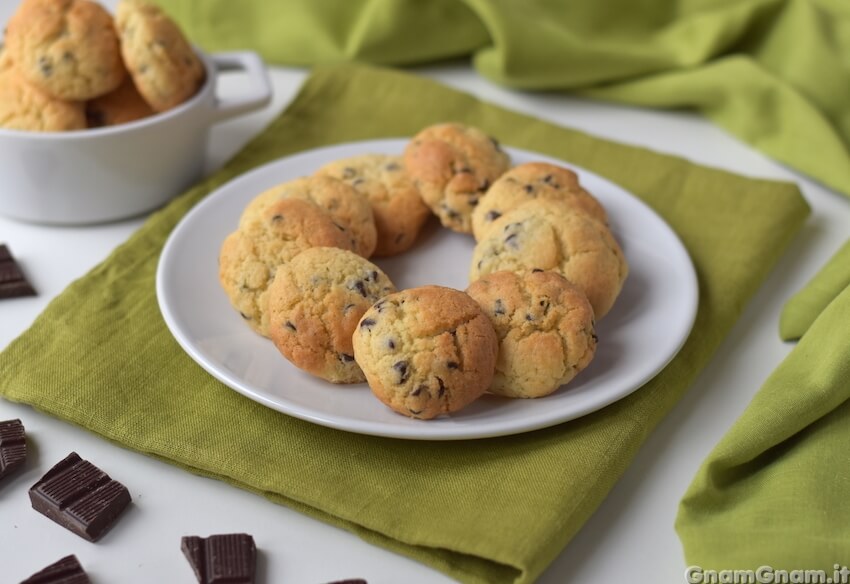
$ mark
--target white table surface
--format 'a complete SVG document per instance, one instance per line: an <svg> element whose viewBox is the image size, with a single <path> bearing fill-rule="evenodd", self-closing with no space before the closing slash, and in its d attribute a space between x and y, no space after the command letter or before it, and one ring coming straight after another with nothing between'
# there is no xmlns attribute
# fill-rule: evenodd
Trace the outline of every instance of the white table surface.
<svg viewBox="0 0 850 584"><path fill-rule="evenodd" d="M778 340L778 317L784 301L797 291L850 235L850 201L763 156L693 113L652 111L587 101L556 94L534 94L498 88L479 76L465 63L420 68L416 72L509 108L600 136L673 154L749 176L796 181L814 210L810 219L751 302L710 363L677 406L657 428L599 509L539 580L542 584L609 584L627 574L633 583L684 582L685 561L673 525L678 503L702 460L743 410L760 385L792 347ZM252 533L260 550L258 583L318 584L336 579L362 577L371 584L451 582L446 576L404 557L373 546L344 531L319 522L224 483L195 476L170 465L110 443L86 431L23 406L0 400L0 419L21 418L26 425L31 453L25 470L0 483L0 581L17 582L68 553L76 553L95 584L195 581L179 547L181 535L239 532ZM0 301L0 349L25 330L53 297L103 259L141 225L143 218L95 227L61 228L24 224L0 217L0 241L8 244L38 292L38 297ZM73 449L128 486L135 504L99 544L90 544L31 510L26 489ZM207 169L214 170L281 110L292 98L306 74L303 70L276 68L271 71L275 92L273 104L264 111L224 123L212 130ZM1 2L0 21L7 21L14 3ZM224 83L223 92L238 92L238 79Z"/></svg>

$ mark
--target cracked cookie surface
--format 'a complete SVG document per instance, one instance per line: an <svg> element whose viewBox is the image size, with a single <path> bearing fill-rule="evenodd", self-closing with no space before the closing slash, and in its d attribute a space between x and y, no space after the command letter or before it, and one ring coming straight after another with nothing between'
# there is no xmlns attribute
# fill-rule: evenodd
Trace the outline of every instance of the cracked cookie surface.
<svg viewBox="0 0 850 584"><path fill-rule="evenodd" d="M467 292L481 307L491 320L499 340L499 350L493 382L489 389L491 393L514 398L536 398L548 395L570 381L591 362L596 350L597 339L594 329L594 313L589 301L581 291L556 272L544 271L518 273L502 271L483 276L468 288Z"/></svg>
<svg viewBox="0 0 850 584"><path fill-rule="evenodd" d="M290 261L280 266L268 293L269 330L272 341L281 353L297 367L333 383L356 383L366 381L365 376L355 360L352 342L352 335L363 314L375 303L388 294L395 292L395 286L378 267L353 252L331 247L314 247L301 252Z"/></svg>
<svg viewBox="0 0 850 584"><path fill-rule="evenodd" d="M0 127L16 130L35 131L64 131L85 129L86 121L83 105L78 102L69 102L51 97L27 82L13 64L5 51L0 57Z"/></svg>
<svg viewBox="0 0 850 584"><path fill-rule="evenodd" d="M277 185L259 194L246 206L240 219L240 225L251 220L264 212L268 206L280 200L291 199L308 201L323 209L352 243L354 251L360 255L367 258L373 253L376 245L377 235L372 209L366 196L347 184L330 176L313 176L300 178Z"/></svg>
<svg viewBox="0 0 850 584"><path fill-rule="evenodd" d="M425 203L439 218L443 226L458 232L472 233L471 215L479 200L487 190L509 167L510 159L496 140L477 128L455 123L445 123L431 126L418 133L407 146L404 153L404 164Z"/></svg>
<svg viewBox="0 0 850 584"><path fill-rule="evenodd" d="M609 311L620 292L628 273L628 266L622 250L607 226L585 215L572 211L565 202L554 200L538 199L519 206L494 221L485 238L475 245L469 277L472 282L487 274L504 270L518 272L536 269L555 270L583 291L593 307L597 319L602 317Z"/></svg>
<svg viewBox="0 0 850 584"><path fill-rule="evenodd" d="M319 246L329 246L352 250L350 238L340 231L329 216L315 204L301 200L281 200L271 204L260 214L244 224L226 238L222 245L219 258L219 280L233 306L253 329L264 336L269 336L268 330L269 324L267 305L268 289L280 265L288 261L307 248Z"/></svg>
<svg viewBox="0 0 850 584"><path fill-rule="evenodd" d="M483 394L490 385L493 377L498 347L497 337L489 318L472 298L463 292L438 286L422 286L389 295L367 310L358 324L353 336L354 354L375 396L394 411L410 417L428 419L460 410Z"/></svg>
<svg viewBox="0 0 850 584"><path fill-rule="evenodd" d="M75 101L88 100L116 89L126 76L126 69L121 58L118 39L111 15L98 4L89 0L24 0L9 22L5 39L5 43L16 66L27 81L49 95L61 99Z"/></svg>
<svg viewBox="0 0 850 584"><path fill-rule="evenodd" d="M161 9L145 0L121 0L116 11L116 23L121 42L121 52L136 86L141 94L154 110L161 112L172 108L187 100L197 92L205 80L204 65L178 26Z"/></svg>
<svg viewBox="0 0 850 584"><path fill-rule="evenodd" d="M402 157L379 154L368 154L347 158L329 163L319 169L317 175L333 177L346 183L366 196L372 208L377 234L377 242L373 255L386 257L402 253L411 247L415 241L421 228L430 215L430 211L422 200L416 187L404 168Z"/></svg>
<svg viewBox="0 0 850 584"><path fill-rule="evenodd" d="M580 186L578 176L572 171L564 167L542 162L530 162L513 167L496 180L472 212L472 226L474 235L477 241L482 239L494 221L509 211L527 202L537 199L550 199L564 201L575 211L589 215L603 223L607 223L607 215L603 207L593 196Z"/></svg>

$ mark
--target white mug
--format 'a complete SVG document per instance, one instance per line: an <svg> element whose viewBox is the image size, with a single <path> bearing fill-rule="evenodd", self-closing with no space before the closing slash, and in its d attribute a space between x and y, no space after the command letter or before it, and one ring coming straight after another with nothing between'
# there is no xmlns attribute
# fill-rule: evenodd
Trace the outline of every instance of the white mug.
<svg viewBox="0 0 850 584"><path fill-rule="evenodd" d="M266 70L259 56L251 52L218 53L209 56L197 51L206 68L206 82L191 99L168 111L122 125L66 132L34 132L0 129L0 214L16 219L37 223L75 225L104 222L138 215L158 207L196 182L203 174L208 130L214 123L264 107L270 102L272 91ZM219 99L216 94L218 72L243 69L251 81L252 93L244 98Z"/></svg>

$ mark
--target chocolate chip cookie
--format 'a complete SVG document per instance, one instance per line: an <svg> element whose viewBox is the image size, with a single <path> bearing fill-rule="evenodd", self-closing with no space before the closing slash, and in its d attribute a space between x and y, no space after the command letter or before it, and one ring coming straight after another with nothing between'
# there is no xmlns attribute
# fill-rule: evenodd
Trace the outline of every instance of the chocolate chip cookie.
<svg viewBox="0 0 850 584"><path fill-rule="evenodd" d="M136 86L141 94L154 110L160 112L170 109L187 100L196 93L206 79L204 65L176 23L155 5L145 0L121 0L116 11L116 23L121 43L121 52Z"/></svg>
<svg viewBox="0 0 850 584"><path fill-rule="evenodd" d="M430 215L429 209L423 202L416 188L404 168L401 157L381 154L372 154L353 157L329 163L318 170L316 175L329 176L341 180L365 195L372 207L377 234L377 242L374 255L387 257L401 253L410 248L416 239L421 228Z"/></svg>
<svg viewBox="0 0 850 584"><path fill-rule="evenodd" d="M52 97L73 101L88 100L115 90L126 76L126 69L121 58L118 39L111 15L100 5L89 0L24 0L8 23L5 41L8 50L17 68L27 81Z"/></svg>
<svg viewBox="0 0 850 584"><path fill-rule="evenodd" d="M312 202L327 212L338 228L346 234L352 242L354 251L367 259L375 250L377 235L372 209L366 196L343 182L329 176L314 176L300 178L280 184L265 191L254 198L245 209L240 220L240 224L250 220L263 212L271 204L282 199L296 199Z"/></svg>
<svg viewBox="0 0 850 584"><path fill-rule="evenodd" d="M548 395L570 381L591 362L596 350L597 338L594 331L594 315L592 307L584 294L562 276L552 271L543 271L518 273L501 271L485 275L470 286L467 292L481 307L491 320L499 340L499 350L493 382L489 389L491 393L514 398L535 398Z"/></svg>
<svg viewBox="0 0 850 584"><path fill-rule="evenodd" d="M353 335L354 356L364 373L375 396L396 412L415 418L428 419L460 410L486 391L493 378L499 341L490 321L476 302L463 292L438 286L425 286L405 290L385 297L364 313Z"/></svg>
<svg viewBox="0 0 850 584"><path fill-rule="evenodd" d="M610 309L620 292L628 272L627 262L620 247L606 225L581 213L576 213L566 202L558 200L536 199L520 206L494 221L484 237L474 248L470 277L473 282L486 274L504 270L517 272L537 269L557 271L584 292L593 307L597 319L603 317Z"/></svg>
<svg viewBox="0 0 850 584"><path fill-rule="evenodd" d="M303 251L287 262L278 267L275 278L268 292L269 331L272 340L280 352L297 367L333 383L357 383L367 380L354 358L352 335L363 314L375 303L388 294L395 292L395 286L378 267L355 253L334 247L314 247Z"/></svg>
<svg viewBox="0 0 850 584"><path fill-rule="evenodd" d="M489 187L509 168L510 160L497 141L479 129L455 123L445 123L428 127L417 134L407 146L404 153L405 168L414 181L424 201L439 218L444 226L457 232L472 233L471 215L473 210Z"/></svg>
<svg viewBox="0 0 850 584"><path fill-rule="evenodd" d="M351 239L340 230L326 213L312 202L301 200L280 200L270 204L257 216L243 224L226 238L221 249L219 261L219 280L232 305L253 329L264 336L269 336L269 321L267 307L267 292L279 266L290 260L303 250L316 246L331 246L351 250Z"/></svg>

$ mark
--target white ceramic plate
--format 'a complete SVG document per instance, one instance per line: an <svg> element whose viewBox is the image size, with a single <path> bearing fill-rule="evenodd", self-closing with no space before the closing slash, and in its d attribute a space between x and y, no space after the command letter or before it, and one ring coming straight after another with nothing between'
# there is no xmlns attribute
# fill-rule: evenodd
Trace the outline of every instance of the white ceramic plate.
<svg viewBox="0 0 850 584"><path fill-rule="evenodd" d="M251 331L231 306L218 282L217 259L222 240L236 228L242 210L256 194L278 183L313 173L325 162L364 153L401 153L407 140L389 139L337 145L301 153L264 165L222 186L189 212L172 233L162 253L157 274L158 301L167 326L187 353L209 373L245 396L283 413L333 428L372 435L425 440L468 439L513 434L550 426L588 414L632 393L664 367L680 349L692 328L698 301L696 277L690 258L674 232L646 205L616 185L583 169L576 169L584 186L603 203L609 214L611 226L630 264L630 274L613 310L598 323L599 346L593 363L570 383L548 397L534 400L510 400L487 395L454 415L428 421L413 420L394 413L373 397L366 384L336 386L298 370L279 354L271 342ZM474 243L473 238L442 229L432 220L412 250L396 258L374 260L401 290L431 283L465 290ZM536 153L507 148L515 164L537 160L572 166Z"/></svg>

